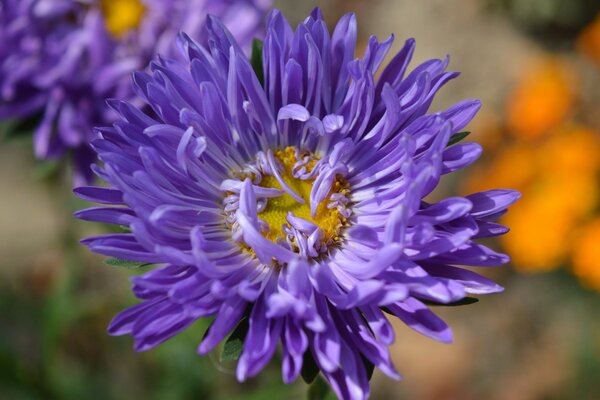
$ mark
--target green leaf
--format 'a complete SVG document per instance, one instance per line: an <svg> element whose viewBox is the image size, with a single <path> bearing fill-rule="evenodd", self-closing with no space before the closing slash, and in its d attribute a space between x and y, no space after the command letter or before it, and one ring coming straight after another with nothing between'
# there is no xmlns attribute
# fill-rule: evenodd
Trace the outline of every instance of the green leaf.
<svg viewBox="0 0 600 400"><path fill-rule="evenodd" d="M151 265L151 263L147 263L135 261L127 260L116 258L110 258L106 260L105 259L105 264L116 267L122 267L130 269L135 269L146 266Z"/></svg>
<svg viewBox="0 0 600 400"><path fill-rule="evenodd" d="M462 131L464 132L459 132L451 136L447 144L447 148L449 146L451 146L461 141L468 136L471 132L469 131Z"/></svg>
<svg viewBox="0 0 600 400"><path fill-rule="evenodd" d="M255 38L252 43L252 51L250 60L252 66L259 81L263 85L264 83L264 71L263 67L262 56L263 42Z"/></svg>
<svg viewBox="0 0 600 400"><path fill-rule="evenodd" d="M368 379L370 381L372 377L374 370L374 365L368 360L365 357L361 356L362 360L366 370Z"/></svg>
<svg viewBox="0 0 600 400"><path fill-rule="evenodd" d="M466 297L458 301L451 303L439 303L427 301L423 301L425 304L433 306L451 307L467 305L476 303L480 300L479 299L471 297Z"/></svg>
<svg viewBox="0 0 600 400"><path fill-rule="evenodd" d="M223 351L220 356L220 361L233 361L239 359L242 352L243 348L244 341L248 330L248 318L243 318L240 322L236 328L228 338L224 345Z"/></svg>
<svg viewBox="0 0 600 400"><path fill-rule="evenodd" d="M307 399L310 400L323 400L336 399L332 392L328 384L323 377L319 375L317 379L310 385L308 392Z"/></svg>
<svg viewBox="0 0 600 400"><path fill-rule="evenodd" d="M304 381L308 384L314 383L313 382L319 373L319 369L310 351L308 349L304 354L302 367L301 371L301 375Z"/></svg>
<svg viewBox="0 0 600 400"><path fill-rule="evenodd" d="M131 228L130 230L129 226L121 225L110 224L106 223L108 224L104 224L104 226L108 232L115 233L131 233Z"/></svg>

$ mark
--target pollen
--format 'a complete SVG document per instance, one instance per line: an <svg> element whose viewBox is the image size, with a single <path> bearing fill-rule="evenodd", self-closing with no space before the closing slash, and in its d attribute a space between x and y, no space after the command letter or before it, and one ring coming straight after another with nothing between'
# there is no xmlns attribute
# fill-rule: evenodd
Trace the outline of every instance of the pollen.
<svg viewBox="0 0 600 400"><path fill-rule="evenodd" d="M141 0L100 0L100 8L104 16L104 20L106 29L113 37L118 38L122 37L127 32L138 28L145 13L145 8Z"/></svg>
<svg viewBox="0 0 600 400"><path fill-rule="evenodd" d="M274 152L274 156L280 163L282 167L280 174L285 183L304 200L303 205L287 193L275 198L269 198L266 207L257 216L269 225L269 232L264 232L265 237L274 242L279 238L285 239L284 226L288 225L286 218L290 211L297 217L304 219L313 223L321 229L324 235L323 243L330 244L339 240L339 234L342 228L347 222L345 218L336 207L329 208L327 198L318 205L314 219L311 215L310 208L310 195L314 179L303 180L294 177L292 173L293 168L297 161L295 147L286 147L285 149ZM340 179L335 179L330 193L339 193L348 194L348 184ZM259 185L263 187L281 189L277 180L274 176L264 175ZM305 166L308 172L313 169L317 161L314 159Z"/></svg>

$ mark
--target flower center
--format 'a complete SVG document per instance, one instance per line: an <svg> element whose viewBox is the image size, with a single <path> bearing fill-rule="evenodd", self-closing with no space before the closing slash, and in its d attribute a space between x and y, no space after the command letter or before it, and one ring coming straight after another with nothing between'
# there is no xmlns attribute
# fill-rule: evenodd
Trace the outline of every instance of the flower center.
<svg viewBox="0 0 600 400"><path fill-rule="evenodd" d="M100 0L100 8L104 16L105 26L108 32L115 38L119 38L129 31L138 28L145 12L145 8L141 0Z"/></svg>
<svg viewBox="0 0 600 400"><path fill-rule="evenodd" d="M326 200L319 203L314 219L311 215L310 202L310 195L315 178L305 179L305 180L294 177L293 170L298 161L295 155L295 147L288 147L283 150L279 150L274 153L274 157L278 160L282 167L281 176L286 185L303 199L303 204L286 192L281 196L267 199L266 207L257 216L267 223L270 231L264 236L275 243L278 238L285 238L285 230L290 227L287 218L289 212L300 218L313 223L321 229L324 235L323 240L326 244L339 240L338 234L346 219L336 207L329 208ZM259 185L266 188L283 189L275 176L264 175ZM331 192L348 194L347 185L340 180L335 180ZM305 167L308 173L312 172L316 163L316 159L312 159Z"/></svg>
<svg viewBox="0 0 600 400"><path fill-rule="evenodd" d="M256 199L258 225L257 229L265 238L286 248L307 257L317 257L340 240L341 230L347 225L350 212L348 205L349 187L342 174L332 173L329 163L305 151L301 151L294 147L287 147L282 150L261 152L257 155L256 162L250 165L234 179L225 181L221 188L228 194L224 200L224 208L228 223L236 240L244 236L237 221L242 183L246 179L251 179Z"/></svg>

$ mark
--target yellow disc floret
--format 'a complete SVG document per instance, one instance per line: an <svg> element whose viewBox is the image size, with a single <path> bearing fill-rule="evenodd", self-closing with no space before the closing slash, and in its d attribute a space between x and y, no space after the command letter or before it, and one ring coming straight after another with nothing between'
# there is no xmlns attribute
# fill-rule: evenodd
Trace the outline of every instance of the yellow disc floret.
<svg viewBox="0 0 600 400"><path fill-rule="evenodd" d="M296 148L287 146L285 149L274 152L274 156L280 163L282 167L280 173L282 178L289 187L304 200L303 205L287 193L277 197L269 198L265 209L257 215L269 225L270 232L265 232L265 237L274 242L279 238L284 238L285 235L282 230L283 225L288 224L286 217L290 211L297 217L312 222L320 228L324 234L323 241L329 243L339 240L340 230L346 222L346 218L342 216L336 207L332 208L327 207L328 200L323 201L318 205L314 219L310 211L310 195L314 179L303 180L293 177L292 170L297 161L296 156ZM277 180L274 176L264 175L259 185L263 187L282 189ZM336 178L330 193L337 193L348 194L348 183ZM305 166L309 172L314 168L316 161L314 159Z"/></svg>
<svg viewBox="0 0 600 400"><path fill-rule="evenodd" d="M145 12L145 8L141 0L101 0L99 5L104 16L105 26L108 32L113 36L119 38L129 31L138 28Z"/></svg>

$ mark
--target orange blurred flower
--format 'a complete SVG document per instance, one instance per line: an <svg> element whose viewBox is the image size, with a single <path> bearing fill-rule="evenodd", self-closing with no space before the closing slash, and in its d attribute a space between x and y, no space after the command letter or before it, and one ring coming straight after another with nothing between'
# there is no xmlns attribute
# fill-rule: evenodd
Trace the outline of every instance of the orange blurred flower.
<svg viewBox="0 0 600 400"><path fill-rule="evenodd" d="M583 229L574 245L572 257L572 266L574 274L581 280L583 284L596 290L600 290L600 218L596 218Z"/></svg>
<svg viewBox="0 0 600 400"><path fill-rule="evenodd" d="M511 227L511 233L502 239L503 244L511 255L516 269L526 272L539 272L551 270L560 266L566 259L570 251L570 247L576 226L592 211L597 199L597 189L594 180L588 179L557 180L547 179L537 182L524 193L523 199L513 207L510 214L504 217L502 222ZM578 202L579 196L586 197L592 201Z"/></svg>
<svg viewBox="0 0 600 400"><path fill-rule="evenodd" d="M507 251L511 256L515 268L523 272L543 272L557 268L569 252L565 245L568 241L570 222L559 214L555 214L554 210L557 205L555 199L540 195L535 196L527 195L513 207L517 212L512 212L504 218L503 223L510 224L511 232L503 238L502 242Z"/></svg>
<svg viewBox="0 0 600 400"><path fill-rule="evenodd" d="M566 261L570 255L572 239L576 229L595 209L599 200L599 192L597 179L600 168L600 137L597 132L584 126L571 124L565 124L548 133L541 141L516 141L500 151L495 159L486 167L477 171L467 179L465 190L470 193L495 187L512 187L523 192L523 197L519 203L515 204L508 215L504 217L502 222L511 227L511 232L502 238L503 244L511 255L515 266L519 271L534 272L548 271L556 268Z"/></svg>
<svg viewBox="0 0 600 400"><path fill-rule="evenodd" d="M523 197L500 222L511 227L511 232L500 239L512 259L514 268L522 272L542 272L552 270L566 264L572 264L573 272L587 285L600 291L600 216L587 226L585 222L597 214L600 204L600 133L589 127L571 122L570 118L575 109L578 95L576 74L564 59L547 55L528 68L506 98L506 120L504 125L489 117L482 129L493 136L489 141L495 153L493 159L477 169L464 181L461 189L465 194L498 187L512 187L522 192ZM582 31L577 44L579 49L600 65L600 13L594 22Z"/></svg>
<svg viewBox="0 0 600 400"><path fill-rule="evenodd" d="M497 187L510 188L523 192L534 177L537 169L534 160L536 155L534 147L526 144L517 143L513 143L497 150L496 156L492 162L488 165L474 169L463 183L462 193L467 194L492 189Z"/></svg>
<svg viewBox="0 0 600 400"><path fill-rule="evenodd" d="M600 66L600 12L596 17L592 23L582 30L577 40L577 48L584 54Z"/></svg>
<svg viewBox="0 0 600 400"><path fill-rule="evenodd" d="M575 102L575 78L571 70L567 65L557 58L547 57L534 65L526 72L507 98L507 125L510 132L519 138L528 139L534 139L546 134L564 120L570 113Z"/></svg>
<svg viewBox="0 0 600 400"><path fill-rule="evenodd" d="M600 166L600 134L591 128L582 125L568 124L564 124L550 134L548 141L541 145L539 152L541 159L541 163L540 168L545 171L550 171L554 174L578 175L583 174L587 175L591 174L595 175Z"/></svg>

